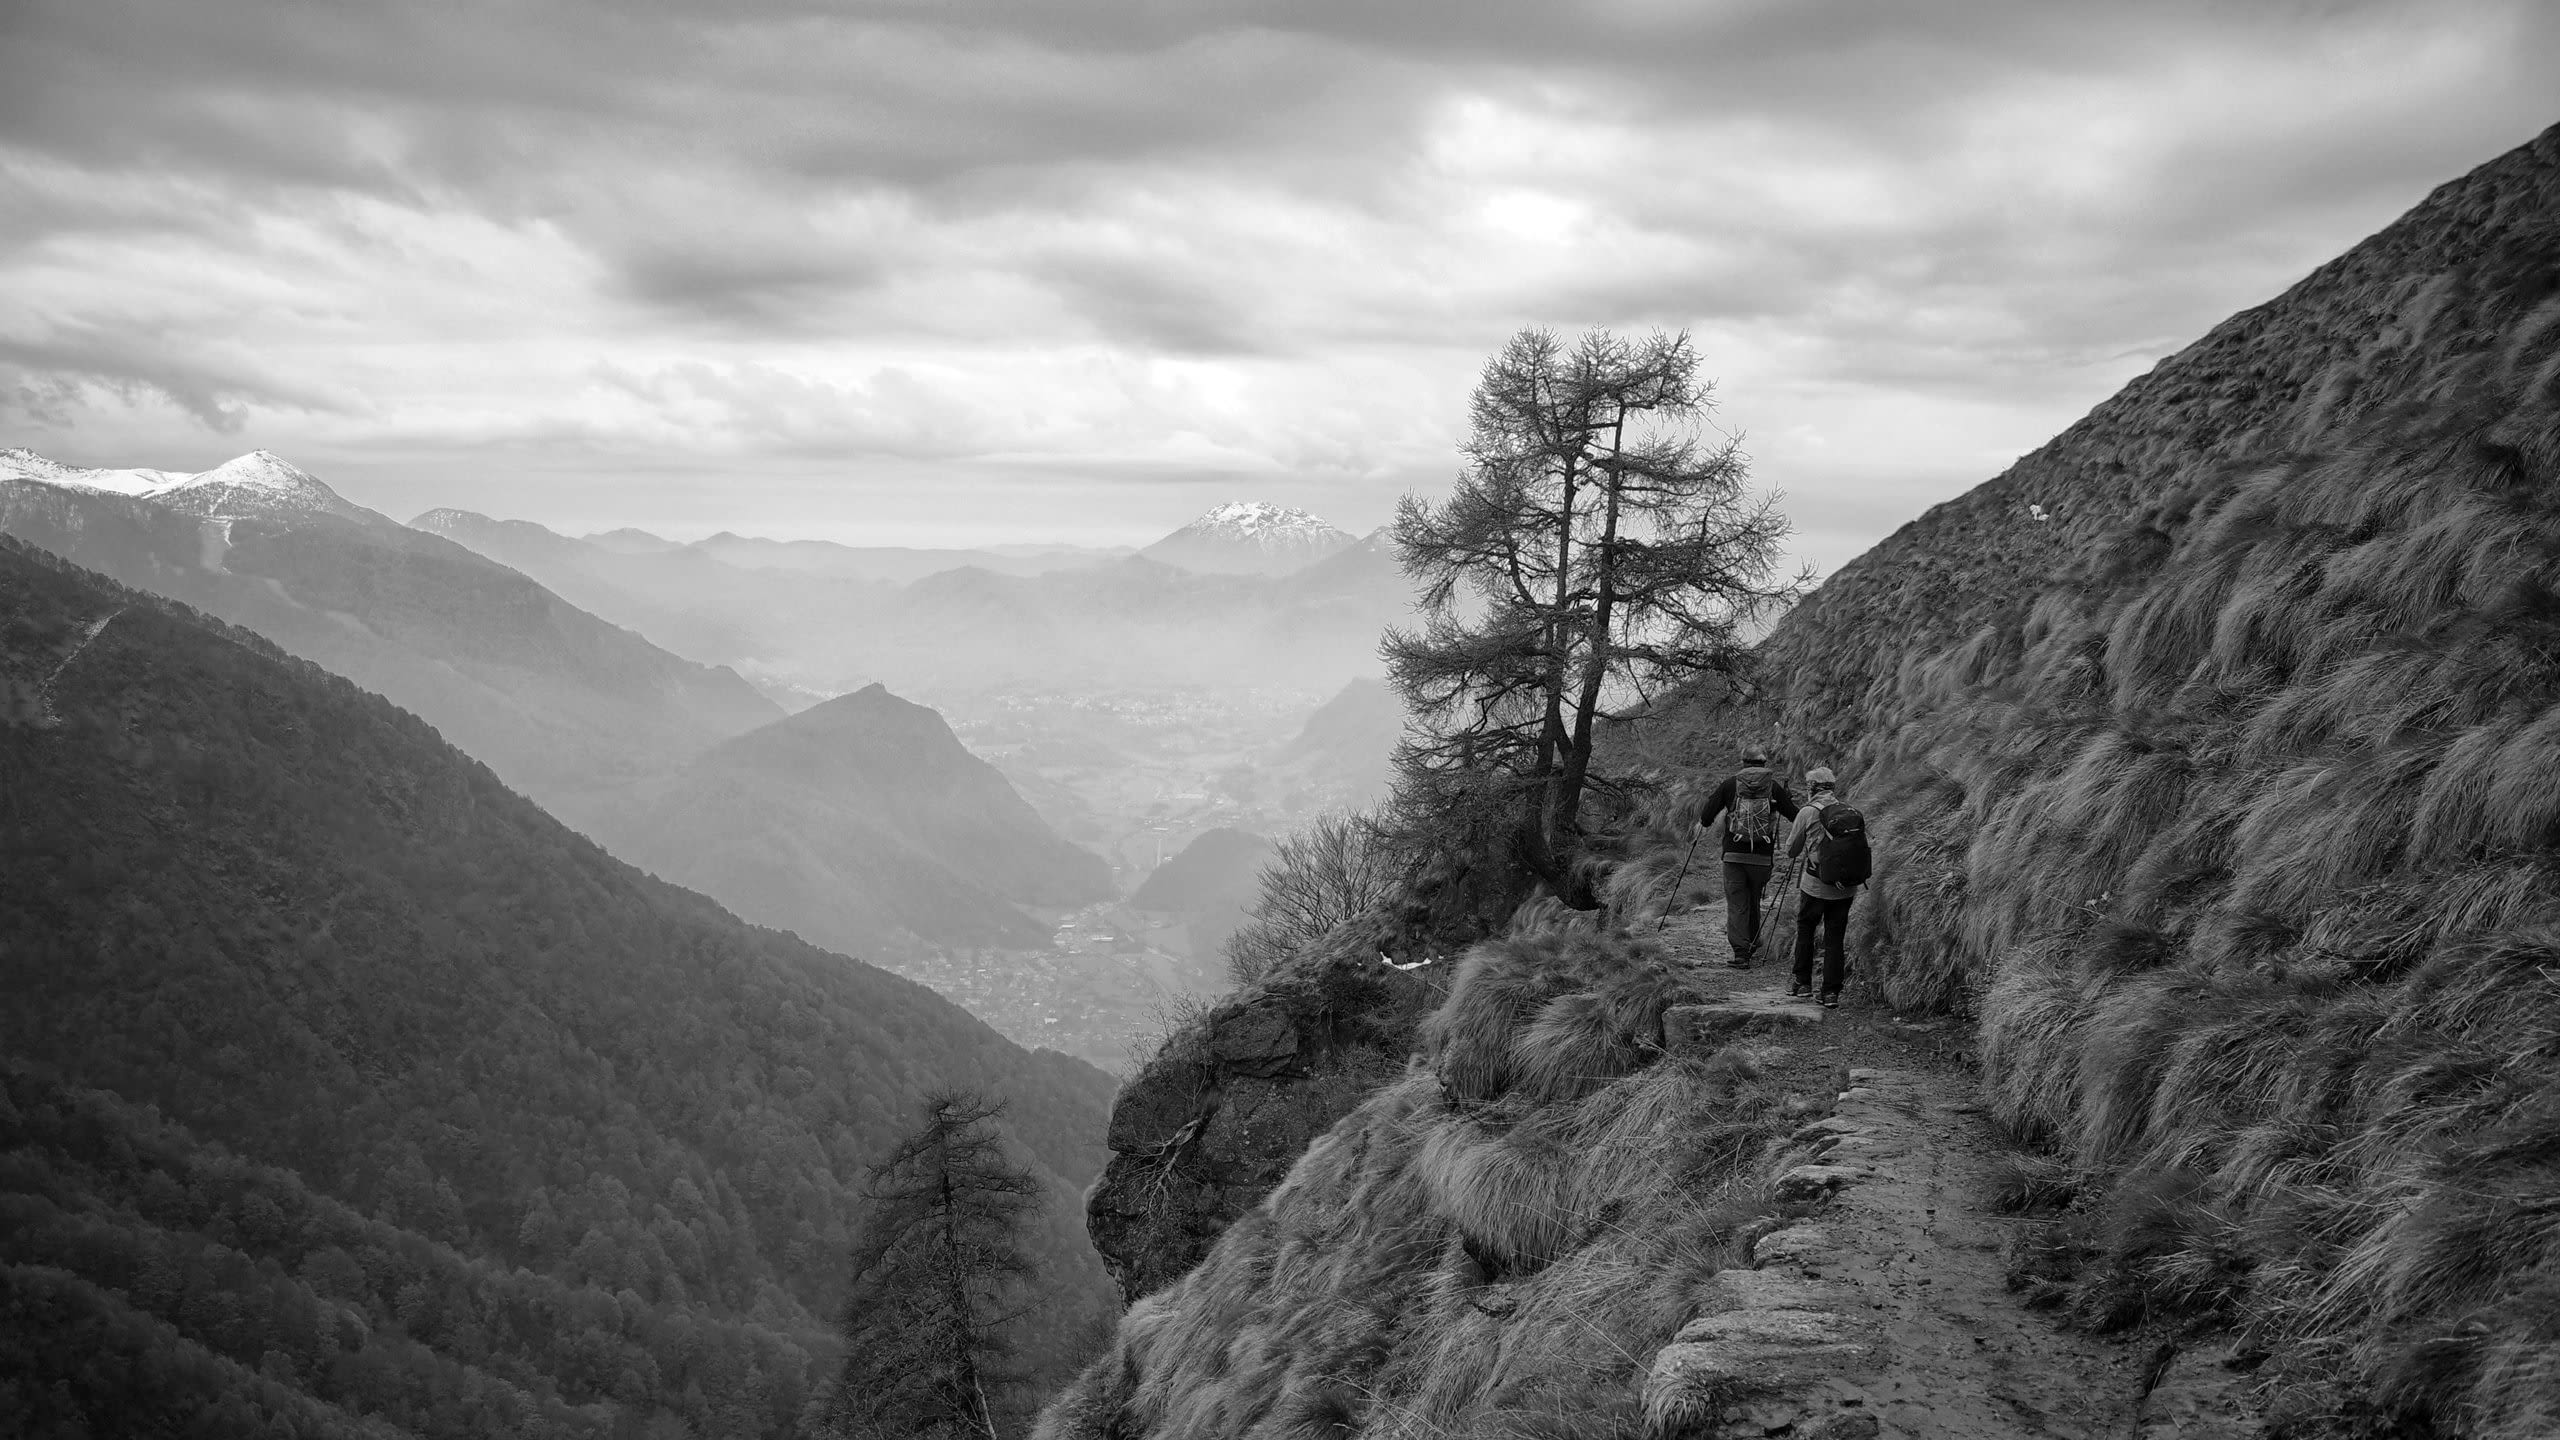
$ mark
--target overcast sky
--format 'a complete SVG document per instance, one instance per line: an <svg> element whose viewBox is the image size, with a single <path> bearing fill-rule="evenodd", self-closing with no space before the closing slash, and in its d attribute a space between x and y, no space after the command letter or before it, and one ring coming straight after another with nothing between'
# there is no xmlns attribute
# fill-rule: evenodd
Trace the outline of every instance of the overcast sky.
<svg viewBox="0 0 2560 1440"><path fill-rule="evenodd" d="M1446 486L1467 393L1485 356L1521 325L1689 328L1763 482L1785 491L1803 555L1828 570L1931 504L1989 477L2156 360L2560 117L2560 5L2509 3L1875 3L1496 0L1046 0L625 0L0 0L0 439L78 463L194 469L264 446L397 518L448 503L579 532L631 523L686 538L720 529L880 543L1145 542L1221 499L1274 499L1364 531L1406 490Z"/></svg>

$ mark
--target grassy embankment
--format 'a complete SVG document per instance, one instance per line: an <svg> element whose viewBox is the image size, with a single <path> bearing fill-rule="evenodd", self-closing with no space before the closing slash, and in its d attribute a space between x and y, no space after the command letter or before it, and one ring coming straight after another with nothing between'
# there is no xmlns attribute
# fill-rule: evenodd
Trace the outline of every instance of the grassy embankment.
<svg viewBox="0 0 2560 1440"><path fill-rule="evenodd" d="M1835 764L1876 822L1882 871L1859 910L1860 984L1897 1007L1954 1009L1977 1018L1990 1103L2021 1139L2049 1149L2079 1197L2064 1237L2086 1250L2076 1313L2091 1325L2229 1323L2268 1355L2269 1396L2287 1433L2537 1437L2560 1425L2560 708L2560 128L2455 184L2276 301L2219 326L2004 475L1915 522L1833 578L1763 644L1763 689L1664 715L1628 743L1666 769L1724 767L1737 738L1776 732L1788 767ZM1733 1241L1771 1101L1735 1063L1611 1069L1628 1050L1592 1017L1624 1011L1628 955L1553 939L1479 951L1428 1032L1434 1063L1371 1094L1182 1280L1133 1306L1113 1351L1046 1418L1046 1436L1230 1433L1269 1413L1291 1434L1620 1433L1638 1367ZM1677 856L1667 812L1624 838L1611 892L1623 910L1657 897ZM1570 1071L1539 1065L1535 1035L1562 1041L1578 1008L1590 1028ZM1545 966L1572 977L1532 1006L1509 977ZM1557 1074L1611 1076L1595 1094L1553 1093Z"/></svg>
<svg viewBox="0 0 2560 1440"><path fill-rule="evenodd" d="M1280 1186L1230 1227L1197 1268L1129 1309L1113 1347L1045 1416L1042 1437L1268 1435L1399 1437L1630 1434L1638 1427L1638 1385L1653 1354L1691 1314L1705 1279L1734 1262L1748 1223L1768 1210L1752 1161L1791 1116L1749 1047L1731 1047L1709 1059L1661 1057L1661 1015L1684 989L1651 946L1534 921L1467 954L1446 1000L1421 1026L1431 1063L1384 1084L1309 1147Z"/></svg>
<svg viewBox="0 0 2560 1440"><path fill-rule="evenodd" d="M2538 1437L2560 1428L2560 294L2560 130L2460 183L2272 305L2234 319L1993 484L1911 526L1772 636L1770 692L1686 718L1690 743L1773 722L1800 763L1841 763L1876 822L1882 872L1862 915L1873 992L1899 1006L1954 1007L1977 1017L1989 1101L2020 1137L2049 1149L2081 1195L2064 1240L2085 1252L2076 1311L2093 1326L2229 1321L2269 1356L2267 1397L2291 1432ZM2035 498L2079 524L2038 524L2022 511ZM1892 650L1878 637L1907 627L1921 643Z"/></svg>

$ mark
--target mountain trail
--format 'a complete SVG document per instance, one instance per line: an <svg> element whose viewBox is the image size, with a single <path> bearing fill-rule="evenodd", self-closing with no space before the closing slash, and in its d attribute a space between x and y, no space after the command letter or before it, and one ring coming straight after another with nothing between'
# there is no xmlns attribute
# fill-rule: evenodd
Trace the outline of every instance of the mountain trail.
<svg viewBox="0 0 2560 1440"><path fill-rule="evenodd" d="M80 637L37 687L37 711L36 726L40 729L57 729L63 723L54 705L54 689L60 678L82 654L114 620L125 612L122 606L84 625Z"/></svg>
<svg viewBox="0 0 2560 1440"><path fill-rule="evenodd" d="M1720 912L1678 917L1659 935L1708 1000L1674 1010L1666 1026L1676 1047L1734 1036L1767 1035L1778 1044L1769 1069L1788 1086L1822 1096L1848 1077L1830 1112L1799 1129L1773 1169L1779 1199L1825 1206L1756 1240L1752 1267L1717 1274L1713 1310L1695 1318L1655 1358L1643 1398L1654 1438L1786 1435L1796 1440L1910 1437L1914 1440L2102 1440L2240 1436L2248 1432L2188 1383L2144 1393L2158 1357L2130 1345L2066 1329L2008 1289L2006 1256L2019 1220L1995 1209L2001 1157L2011 1149L1978 1103L1957 1022L1903 1023L1859 995L1855 976L1840 1010L1786 998L1783 965L1727 970Z"/></svg>

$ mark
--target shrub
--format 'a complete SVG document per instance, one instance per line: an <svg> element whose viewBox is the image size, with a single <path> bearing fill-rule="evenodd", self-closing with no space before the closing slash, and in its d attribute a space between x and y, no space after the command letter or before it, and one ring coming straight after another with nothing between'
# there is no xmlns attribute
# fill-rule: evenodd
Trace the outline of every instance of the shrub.
<svg viewBox="0 0 2560 1440"><path fill-rule="evenodd" d="M1279 842L1274 857L1263 867L1261 895L1244 923L1225 943L1229 972L1240 985L1257 981L1281 960L1325 937L1340 925L1381 912L1399 892L1408 858L1375 816L1347 813L1325 814Z"/></svg>

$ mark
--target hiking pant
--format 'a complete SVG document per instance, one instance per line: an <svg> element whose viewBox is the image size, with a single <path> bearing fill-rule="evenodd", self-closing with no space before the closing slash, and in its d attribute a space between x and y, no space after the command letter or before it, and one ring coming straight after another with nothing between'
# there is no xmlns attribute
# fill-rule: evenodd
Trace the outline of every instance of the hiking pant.
<svg viewBox="0 0 2560 1440"><path fill-rule="evenodd" d="M1726 859L1723 864L1724 891L1726 899L1728 940L1736 957L1749 958L1756 952L1760 937L1760 904L1773 868L1769 863L1753 864Z"/></svg>
<svg viewBox="0 0 2560 1440"><path fill-rule="evenodd" d="M1810 986L1816 929L1820 929L1823 966L1820 993L1838 994L1845 980L1845 934L1854 893L1836 900L1802 894L1798 913L1793 978L1796 987Z"/></svg>

